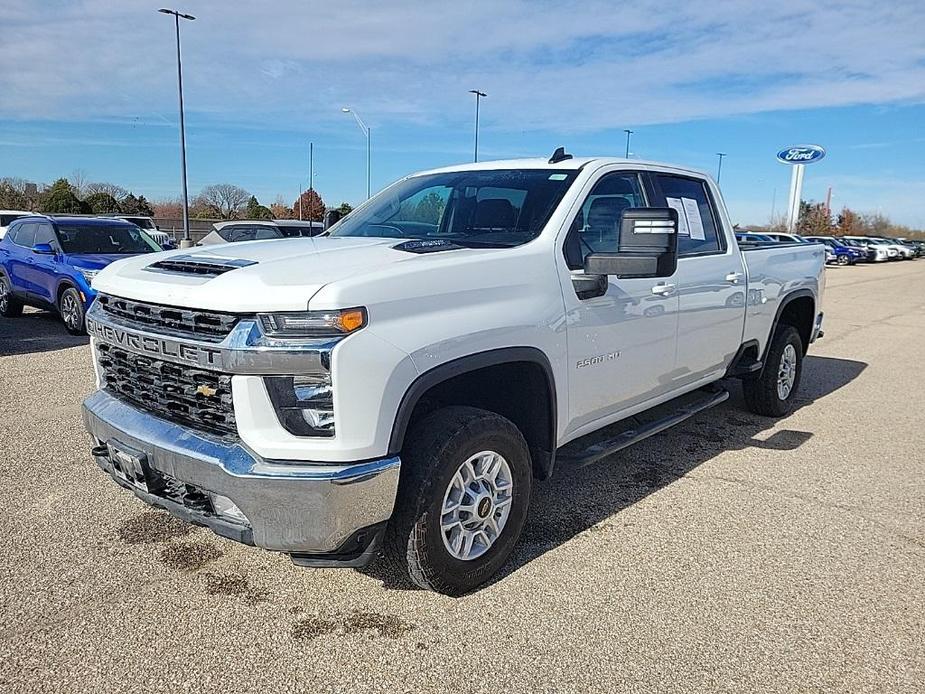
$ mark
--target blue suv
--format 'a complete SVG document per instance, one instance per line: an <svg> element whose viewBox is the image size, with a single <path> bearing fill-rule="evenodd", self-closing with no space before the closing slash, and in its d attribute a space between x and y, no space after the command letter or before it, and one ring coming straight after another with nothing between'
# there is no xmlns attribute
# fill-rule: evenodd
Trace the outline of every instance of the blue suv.
<svg viewBox="0 0 925 694"><path fill-rule="evenodd" d="M161 247L134 224L116 219L37 215L19 218L12 223L0 243L0 316L19 317L25 305L58 311L69 333L79 335L85 332L84 316L96 295L90 284L93 276L100 270L116 260L134 255L161 251Z"/></svg>

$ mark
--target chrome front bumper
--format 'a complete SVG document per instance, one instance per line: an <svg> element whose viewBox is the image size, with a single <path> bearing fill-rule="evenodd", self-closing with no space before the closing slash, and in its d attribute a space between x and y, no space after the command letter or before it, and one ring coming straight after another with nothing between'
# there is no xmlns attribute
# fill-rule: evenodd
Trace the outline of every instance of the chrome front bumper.
<svg viewBox="0 0 925 694"><path fill-rule="evenodd" d="M290 553L298 563L344 563L337 559L364 550L391 515L398 486L400 462L399 457L349 464L279 462L262 459L239 442L225 441L161 419L133 407L101 390L88 397L83 404L83 421L95 442L94 457L104 471L147 503L164 508L185 520L210 527L219 535L272 550ZM126 481L105 449L110 445L140 452L158 483L151 488ZM248 520L222 516L207 503L197 503L215 493L231 500ZM157 491L165 479L170 489L187 489L192 496L182 498ZM323 557L319 562L313 562L312 555Z"/></svg>

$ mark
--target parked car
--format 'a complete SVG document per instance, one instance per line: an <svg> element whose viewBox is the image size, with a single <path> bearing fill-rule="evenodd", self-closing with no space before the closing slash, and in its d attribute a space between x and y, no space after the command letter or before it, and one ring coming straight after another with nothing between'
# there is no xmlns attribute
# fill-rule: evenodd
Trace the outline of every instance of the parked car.
<svg viewBox="0 0 925 694"><path fill-rule="evenodd" d="M904 255L907 259L912 258L919 257L919 248L915 243L902 239L890 237L882 237L887 241L895 244L904 250Z"/></svg>
<svg viewBox="0 0 925 694"><path fill-rule="evenodd" d="M871 244L884 246L890 253L890 260L901 260L913 258L915 254L907 247L882 237L866 237Z"/></svg>
<svg viewBox="0 0 925 694"><path fill-rule="evenodd" d="M32 212L12 210L0 210L0 240L4 237L10 224L16 219L34 214Z"/></svg>
<svg viewBox="0 0 925 694"><path fill-rule="evenodd" d="M918 257L922 257L925 256L925 240L913 239L897 239L901 242L914 248L916 251Z"/></svg>
<svg viewBox="0 0 925 694"><path fill-rule="evenodd" d="M325 230L322 222L294 220L236 220L213 224L213 231L204 237L197 245L202 246L232 242L317 236Z"/></svg>
<svg viewBox="0 0 925 694"><path fill-rule="evenodd" d="M722 378L741 377L748 407L762 415L783 416L797 401L803 357L822 329L823 246L764 243L739 247L716 183L706 175L680 167L612 158L573 158L559 149L551 158L468 164L408 176L384 190L310 243L295 239L195 249L124 261L102 271L94 281L101 293L88 314L100 387L82 406L97 463L114 481L147 502L226 537L289 554L298 566L363 566L379 554L419 586L457 596L485 583L508 559L524 526L533 485L558 469L590 464L727 399Z"/></svg>
<svg viewBox="0 0 925 694"><path fill-rule="evenodd" d="M736 232L735 235L736 240L740 243L775 243L775 240L769 236L762 233L748 232Z"/></svg>
<svg viewBox="0 0 925 694"><path fill-rule="evenodd" d="M795 234L779 232L762 232L763 235L778 243L807 243L806 239L799 235Z"/></svg>
<svg viewBox="0 0 925 694"><path fill-rule="evenodd" d="M834 258L833 263L840 265L853 265L862 260L866 260L867 256L866 251L846 245L842 243L834 237L828 236L804 236L806 240L822 243L830 249Z"/></svg>
<svg viewBox="0 0 925 694"><path fill-rule="evenodd" d="M84 334L84 317L96 294L90 282L100 270L114 261L134 255L153 253L162 250L148 235L135 225L122 220L102 218L30 215L13 221L4 239L0 240L0 315L8 318L20 316L25 305L57 311L61 315L68 333Z"/></svg>
<svg viewBox="0 0 925 694"><path fill-rule="evenodd" d="M168 234L160 230L152 217L147 216L131 215L120 215L111 215L115 218L123 219L134 224L140 228L165 250L177 249L177 245L174 239Z"/></svg>
<svg viewBox="0 0 925 694"><path fill-rule="evenodd" d="M836 236L837 241L849 247L854 248L863 253L865 262L877 262L886 261L888 258L886 250L882 247L877 245L864 243L848 237L840 236Z"/></svg>
<svg viewBox="0 0 925 694"><path fill-rule="evenodd" d="M889 244L875 241L869 237L863 236L843 236L838 237L846 241L852 241L864 247L868 250L868 257L870 257L870 251L874 250L874 261L879 262L889 260L895 260L899 259L899 254L898 250Z"/></svg>

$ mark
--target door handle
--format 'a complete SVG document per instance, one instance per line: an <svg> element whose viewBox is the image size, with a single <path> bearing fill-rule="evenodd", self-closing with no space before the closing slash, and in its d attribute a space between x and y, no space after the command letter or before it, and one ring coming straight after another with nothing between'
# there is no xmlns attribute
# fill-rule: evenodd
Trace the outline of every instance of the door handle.
<svg viewBox="0 0 925 694"><path fill-rule="evenodd" d="M651 290L652 294L662 296L668 296L674 293L676 286L673 284L661 283L652 287Z"/></svg>
<svg viewBox="0 0 925 694"><path fill-rule="evenodd" d="M733 272L725 275L725 281L726 281L732 284L737 285L742 278L744 277L743 273L737 272Z"/></svg>

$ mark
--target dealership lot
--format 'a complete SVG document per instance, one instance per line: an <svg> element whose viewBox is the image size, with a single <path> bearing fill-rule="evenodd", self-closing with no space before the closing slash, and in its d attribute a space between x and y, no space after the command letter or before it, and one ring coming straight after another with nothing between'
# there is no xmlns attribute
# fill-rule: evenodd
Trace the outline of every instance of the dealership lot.
<svg viewBox="0 0 925 694"><path fill-rule="evenodd" d="M806 362L798 412L778 423L745 412L737 389L730 402L597 465L539 485L520 549L499 580L475 594L456 600L410 588L375 566L365 571L296 569L283 557L229 542L150 510L107 479L91 461L78 403L93 389L87 339L67 336L57 319L35 311L18 320L0 320L0 499L8 531L2 536L0 686L6 691L234 691L246 690L399 691L735 690L740 691L920 691L925 675L925 426L925 379L921 367L925 330L925 262L831 268L825 300L826 334Z"/></svg>

